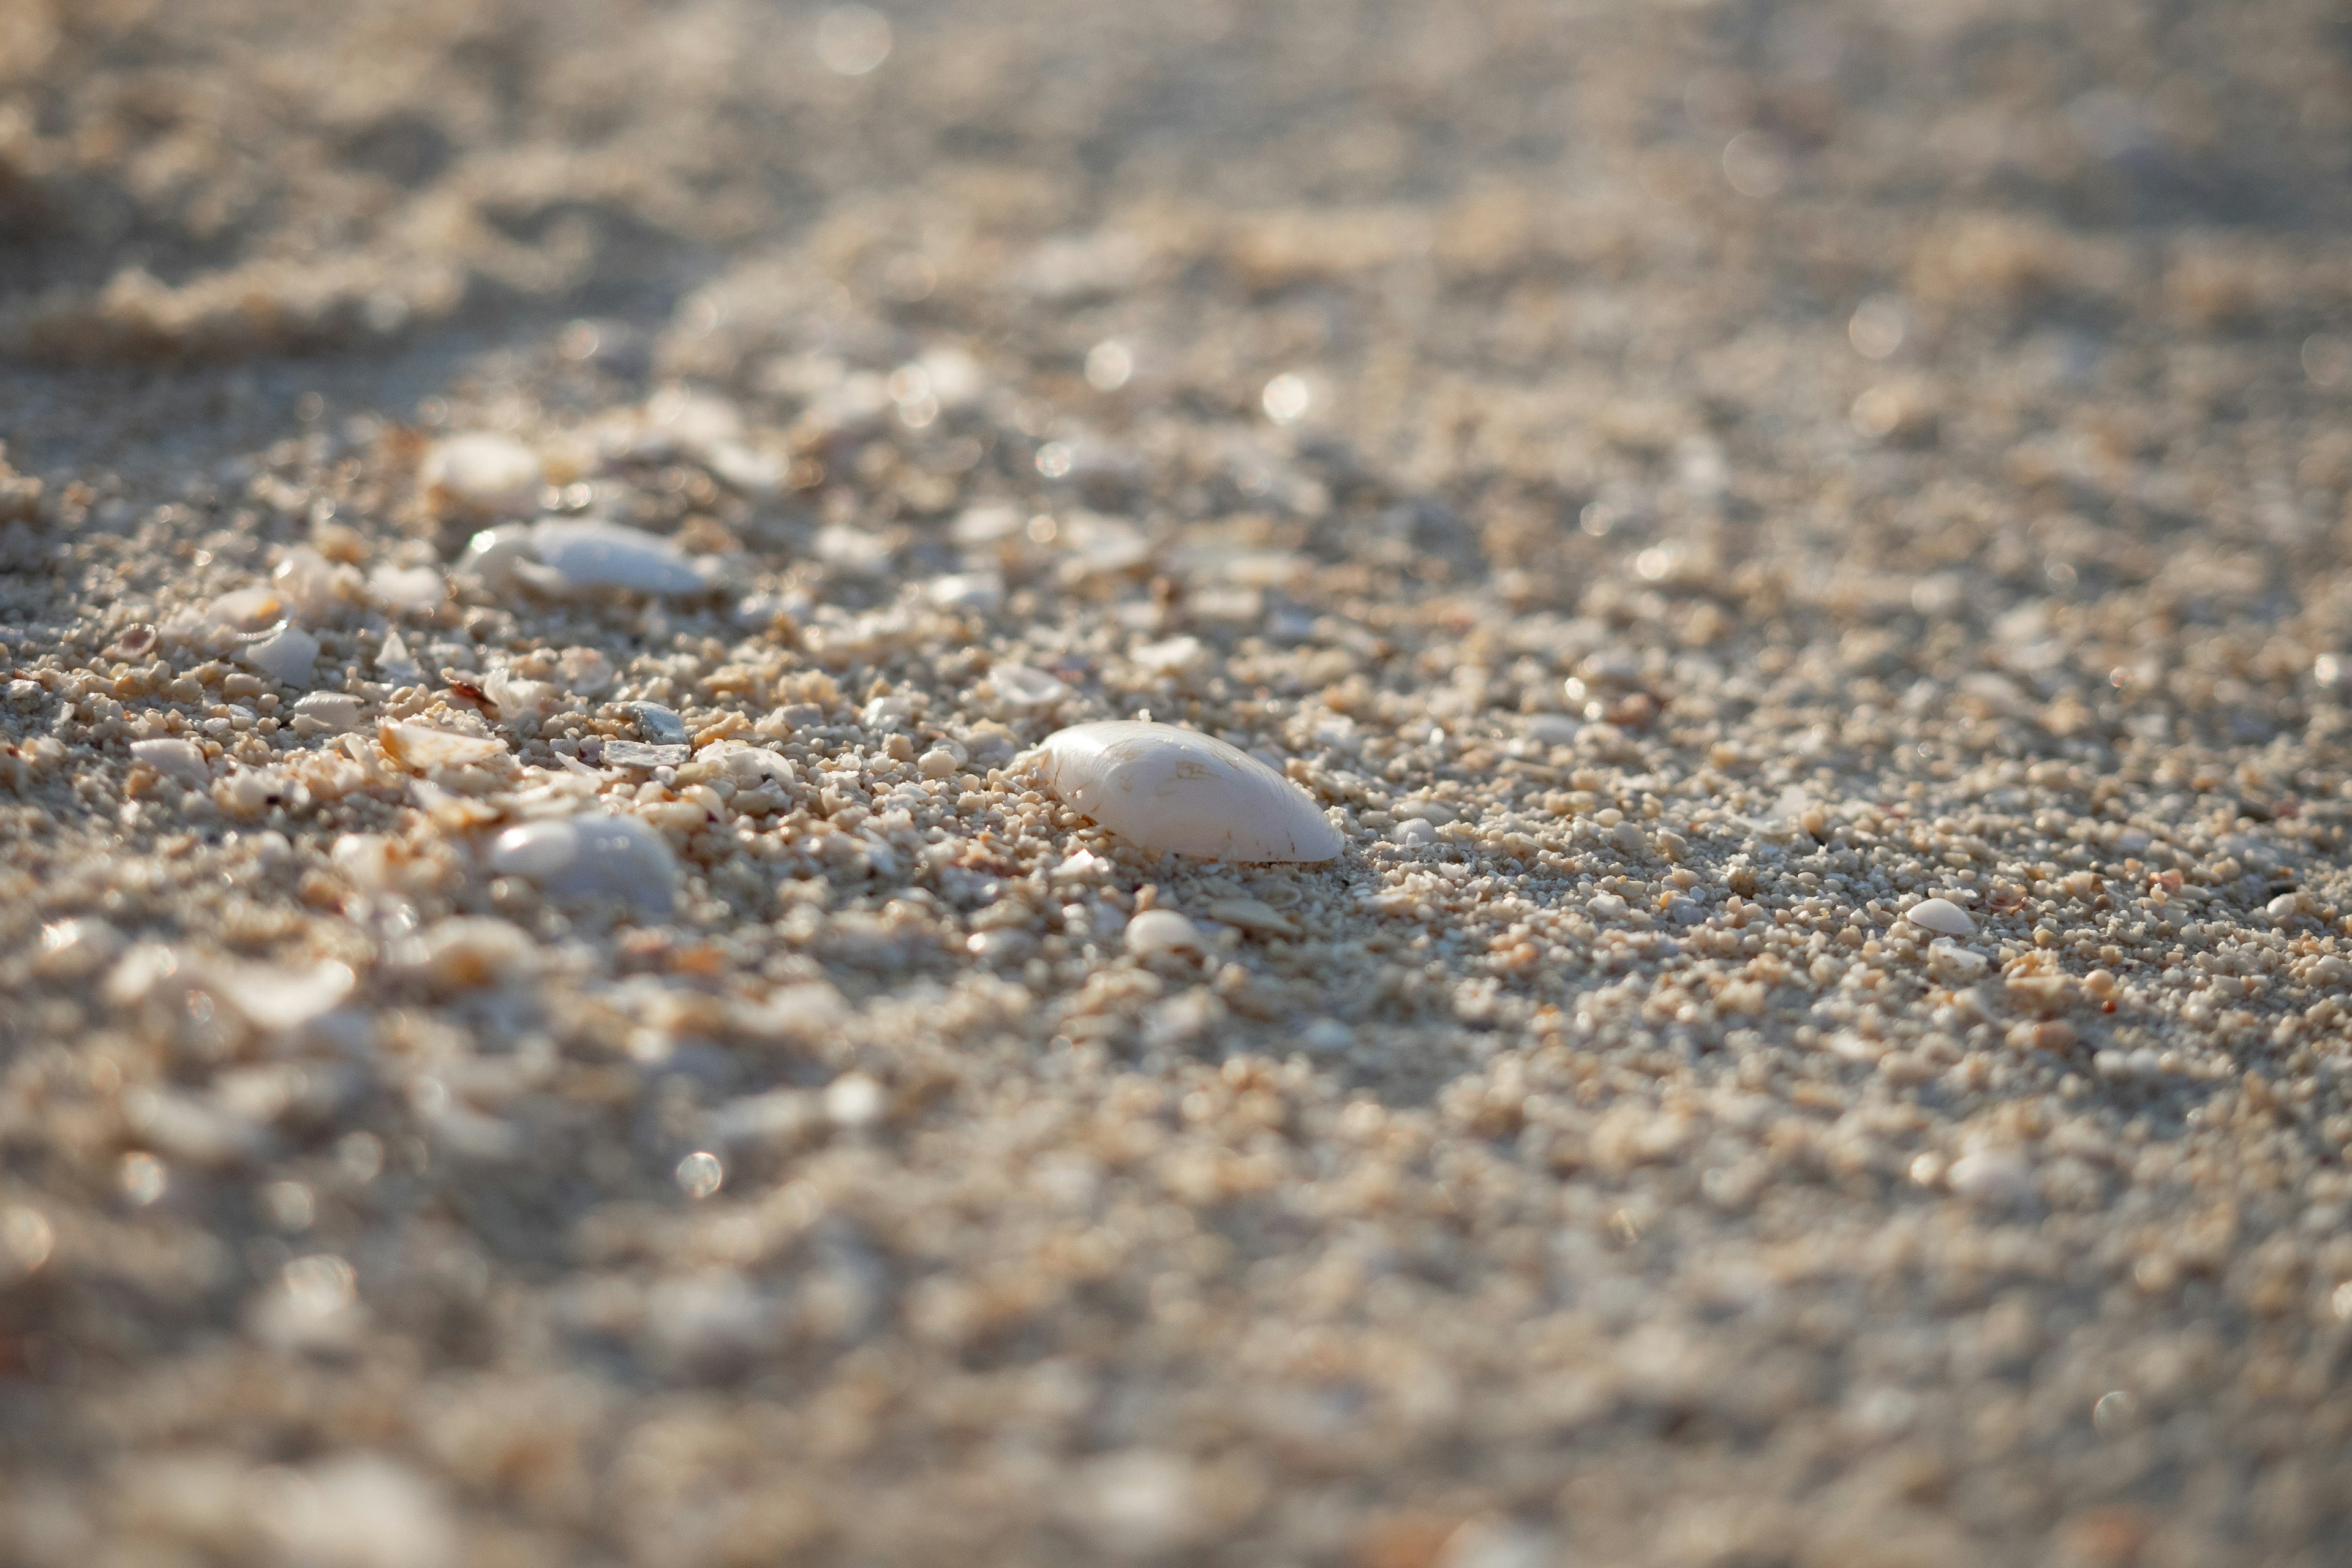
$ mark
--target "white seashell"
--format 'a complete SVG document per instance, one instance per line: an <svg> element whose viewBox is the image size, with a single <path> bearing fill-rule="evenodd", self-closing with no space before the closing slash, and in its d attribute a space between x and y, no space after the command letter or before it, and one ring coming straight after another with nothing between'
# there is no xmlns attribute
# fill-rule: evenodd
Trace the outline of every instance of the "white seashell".
<svg viewBox="0 0 2352 1568"><path fill-rule="evenodd" d="M316 637L289 623L266 637L244 645L238 652L242 662L283 685L300 686L309 682L321 647Z"/></svg>
<svg viewBox="0 0 2352 1568"><path fill-rule="evenodd" d="M982 571L947 574L932 579L928 586L928 594L933 605L939 608L984 614L992 612L1002 606L1004 596L1004 582L1001 573Z"/></svg>
<svg viewBox="0 0 2352 1568"><path fill-rule="evenodd" d="M310 718L336 731L349 731L357 727L361 718L361 703L357 698L347 693L320 691L308 694L292 705L296 716Z"/></svg>
<svg viewBox="0 0 2352 1568"><path fill-rule="evenodd" d="M369 590L379 602L397 609L429 610L440 605L447 595L447 583L439 570L428 565L404 568L383 563L371 571L368 580Z"/></svg>
<svg viewBox="0 0 2352 1568"><path fill-rule="evenodd" d="M402 951L400 956L438 991L449 993L501 984L527 971L535 963L538 948L530 935L509 921L491 917L454 917L435 923Z"/></svg>
<svg viewBox="0 0 2352 1568"><path fill-rule="evenodd" d="M1172 952L1202 952L1206 946L1202 934L1191 920L1172 910L1153 909L1134 916L1127 926L1124 941L1129 951L1140 956L1149 957Z"/></svg>
<svg viewBox="0 0 2352 1568"><path fill-rule="evenodd" d="M323 960L300 970L257 963L220 964L207 969L205 977L214 990L254 1024L264 1028L287 1029L298 1026L338 1006L353 990L356 979L351 968L338 961Z"/></svg>
<svg viewBox="0 0 2352 1568"><path fill-rule="evenodd" d="M377 737L386 755L397 764L421 773L438 767L479 763L509 753L505 742L496 738L467 735L415 723L398 723L380 720Z"/></svg>
<svg viewBox="0 0 2352 1568"><path fill-rule="evenodd" d="M1918 928L1940 936L1964 939L1973 934L1976 927L1972 919L1955 903L1941 898L1929 898L1914 905L1905 912L1905 918Z"/></svg>
<svg viewBox="0 0 2352 1568"><path fill-rule="evenodd" d="M615 675L610 659L599 650L583 647L573 647L564 650L557 658L557 673L562 685L574 694L592 697L612 686Z"/></svg>
<svg viewBox="0 0 2352 1568"><path fill-rule="evenodd" d="M655 595L691 595L707 591L709 585L671 539L603 520L548 518L532 524L482 531L470 542L461 566L495 587L518 579L553 597L611 589Z"/></svg>
<svg viewBox="0 0 2352 1568"><path fill-rule="evenodd" d="M1247 862L1318 861L1339 855L1344 840L1307 795L1265 763L1221 740L1175 726L1131 721L1111 721L1068 727L1048 737L1041 747L1036 771L1054 795L1104 826L1146 849Z"/></svg>
<svg viewBox="0 0 2352 1568"><path fill-rule="evenodd" d="M1129 655L1138 666L1155 675L1177 675L1195 669L1207 660L1207 649L1197 637L1184 635L1139 646Z"/></svg>
<svg viewBox="0 0 2352 1568"><path fill-rule="evenodd" d="M438 443L427 452L419 470L420 482L436 506L491 516L527 512L536 505L544 477L541 461L530 448L509 437L485 433L456 436Z"/></svg>
<svg viewBox="0 0 2352 1568"><path fill-rule="evenodd" d="M325 617L333 608L335 595L335 569L317 550L305 544L293 547L274 571L271 577L288 613L299 620L314 623Z"/></svg>
<svg viewBox="0 0 2352 1568"><path fill-rule="evenodd" d="M115 962L128 943L117 927L100 918L87 917L51 923L42 929L37 969L47 977L79 980Z"/></svg>
<svg viewBox="0 0 2352 1568"><path fill-rule="evenodd" d="M657 830L638 817L625 816L585 816L526 824L506 830L494 841L489 857L491 869L499 874L523 877L556 897L620 897L633 900L641 910L666 916L672 907L677 869L674 853Z"/></svg>
<svg viewBox="0 0 2352 1568"><path fill-rule="evenodd" d="M226 594L213 600L202 615L211 626L232 631L249 631L262 629L281 616L284 611L284 603L277 589L268 586L255 586Z"/></svg>
<svg viewBox="0 0 2352 1568"><path fill-rule="evenodd" d="M1954 1162L1947 1176L1953 1192L1973 1203L1990 1207L2017 1206L2035 1196L2032 1168L2021 1155L2009 1149L1989 1149L1969 1152Z"/></svg>
<svg viewBox="0 0 2352 1568"><path fill-rule="evenodd" d="M162 773L197 786L209 786L212 773L203 752L194 742L175 738L162 738L132 742L130 748L134 760L147 764Z"/></svg>
<svg viewBox="0 0 2352 1568"><path fill-rule="evenodd" d="M549 683L518 677L502 668L494 670L485 679L482 689L495 706L501 720L509 720L522 713L539 711L555 694L555 688Z"/></svg>
<svg viewBox="0 0 2352 1568"><path fill-rule="evenodd" d="M374 664L377 674L396 687L418 685L423 681L423 671L411 654L399 632L395 630L388 634L375 656Z"/></svg>
<svg viewBox="0 0 2352 1568"><path fill-rule="evenodd" d="M1007 662L995 665L989 673L989 682L998 698L1007 703L1020 707L1035 707L1060 700L1071 693L1066 684L1046 672L1024 664Z"/></svg>

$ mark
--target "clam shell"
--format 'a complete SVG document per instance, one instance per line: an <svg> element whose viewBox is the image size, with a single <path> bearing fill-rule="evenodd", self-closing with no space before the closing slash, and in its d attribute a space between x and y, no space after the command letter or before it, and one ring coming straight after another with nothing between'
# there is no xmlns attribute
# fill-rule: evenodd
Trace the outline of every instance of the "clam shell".
<svg viewBox="0 0 2352 1568"><path fill-rule="evenodd" d="M1043 742L1037 763L1038 775L1057 797L1114 833L1146 849L1244 862L1320 861L1339 854L1343 837L1305 793L1259 760L1216 738L1171 725L1129 720L1082 724L1059 731Z"/></svg>
<svg viewBox="0 0 2352 1568"><path fill-rule="evenodd" d="M526 878L549 894L560 898L620 897L633 901L642 912L666 916L672 909L677 869L676 858L658 830L641 819L626 816L585 816L525 824L502 832L492 845L488 859L495 873Z"/></svg>

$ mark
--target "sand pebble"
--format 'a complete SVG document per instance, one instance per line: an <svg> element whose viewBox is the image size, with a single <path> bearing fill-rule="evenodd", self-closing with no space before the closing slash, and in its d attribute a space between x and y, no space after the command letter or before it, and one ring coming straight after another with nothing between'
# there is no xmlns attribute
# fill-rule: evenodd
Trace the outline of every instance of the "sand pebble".
<svg viewBox="0 0 2352 1568"><path fill-rule="evenodd" d="M555 897L620 897L635 902L640 910L666 915L672 907L677 868L674 853L656 829L637 817L624 816L584 816L521 825L501 833L492 845L488 864L497 874L524 877Z"/></svg>
<svg viewBox="0 0 2352 1568"><path fill-rule="evenodd" d="M1905 913L1905 919L1923 930L1942 936L1963 940L1975 932L1975 923L1969 915L1950 900L1941 898L1928 898L1912 906Z"/></svg>
<svg viewBox="0 0 2352 1568"><path fill-rule="evenodd" d="M435 507L487 515L509 515L530 511L537 503L545 475L540 458L528 447L509 437L487 432L458 435L436 443L426 454L419 469L419 481Z"/></svg>
<svg viewBox="0 0 2352 1568"><path fill-rule="evenodd" d="M1339 855L1344 840L1305 792L1255 757L1216 738L1174 726L1133 721L1112 721L1072 726L1049 736L1039 750L1038 773L1057 797L1115 833L1147 849L1241 861L1320 861Z"/></svg>
<svg viewBox="0 0 2352 1568"><path fill-rule="evenodd" d="M52 922L42 929L37 968L46 976L67 979L80 979L115 962L127 943L121 932L109 921L93 916Z"/></svg>

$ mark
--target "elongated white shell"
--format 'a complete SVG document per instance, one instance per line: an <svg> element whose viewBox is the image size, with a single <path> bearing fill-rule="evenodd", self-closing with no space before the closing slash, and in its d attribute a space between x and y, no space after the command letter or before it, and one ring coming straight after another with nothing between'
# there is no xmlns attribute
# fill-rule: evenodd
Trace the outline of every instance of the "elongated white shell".
<svg viewBox="0 0 2352 1568"><path fill-rule="evenodd" d="M519 576L541 593L559 597L609 588L654 595L689 595L706 592L710 586L670 538L600 519L547 518L528 525L485 531L474 536L459 568L498 587Z"/></svg>
<svg viewBox="0 0 2352 1568"><path fill-rule="evenodd" d="M1116 720L1066 728L1046 738L1040 750L1038 772L1045 785L1061 800L1141 848L1244 862L1318 861L1339 855L1344 840L1305 793L1260 761L1214 737L1171 725Z"/></svg>

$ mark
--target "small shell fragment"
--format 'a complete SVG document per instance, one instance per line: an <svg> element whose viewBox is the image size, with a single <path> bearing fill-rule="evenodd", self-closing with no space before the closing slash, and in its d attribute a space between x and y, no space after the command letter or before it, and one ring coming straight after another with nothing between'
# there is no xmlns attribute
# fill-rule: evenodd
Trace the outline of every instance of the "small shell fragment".
<svg viewBox="0 0 2352 1568"><path fill-rule="evenodd" d="M458 766L485 762L509 752L504 742L495 738L467 735L419 724L379 721L378 740L387 756L398 765L420 772L446 766Z"/></svg>
<svg viewBox="0 0 2352 1568"><path fill-rule="evenodd" d="M161 738L132 742L130 748L133 759L155 769L158 773L200 787L208 786L211 781L210 768L201 749L192 741L176 738Z"/></svg>
<svg viewBox="0 0 2352 1568"><path fill-rule="evenodd" d="M523 877L558 898L620 897L633 901L642 911L666 916L672 909L677 868L674 854L657 829L637 817L626 816L585 816L526 824L508 829L494 841L488 858L494 873Z"/></svg>
<svg viewBox="0 0 2352 1568"><path fill-rule="evenodd" d="M1111 721L1068 727L1048 737L1040 749L1038 773L1053 794L1105 827L1146 849L1245 862L1320 861L1339 855L1344 844L1340 835L1305 793L1265 763L1221 740L1175 726L1134 721Z"/></svg>
<svg viewBox="0 0 2352 1568"><path fill-rule="evenodd" d="M297 717L309 717L336 731L349 731L357 727L361 717L361 703L357 698L347 693L320 691L307 694L292 706Z"/></svg>
<svg viewBox="0 0 2352 1568"><path fill-rule="evenodd" d="M602 590L619 590L654 595L693 595L707 591L710 585L670 539L625 525L593 519L547 518L529 525L484 531L470 542L461 567L494 586L517 579L551 596L561 597Z"/></svg>
<svg viewBox="0 0 2352 1568"><path fill-rule="evenodd" d="M541 460L529 447L509 437L487 433L457 435L436 444L425 456L419 471L419 480L436 508L490 516L527 511L536 505L544 475Z"/></svg>
<svg viewBox="0 0 2352 1568"><path fill-rule="evenodd" d="M1124 937L1126 948L1139 956L1149 957L1173 952L1202 952L1205 945L1202 933L1192 921L1173 910L1153 909L1136 915L1129 921Z"/></svg>
<svg viewBox="0 0 2352 1568"><path fill-rule="evenodd" d="M321 647L316 637L289 623L264 638L244 645L239 656L247 665L283 685L300 686L309 682Z"/></svg>
<svg viewBox="0 0 2352 1568"><path fill-rule="evenodd" d="M1974 933L1974 921L1954 902L1941 898L1930 898L1922 900L1906 911L1905 918L1916 926L1937 935L1964 940Z"/></svg>

